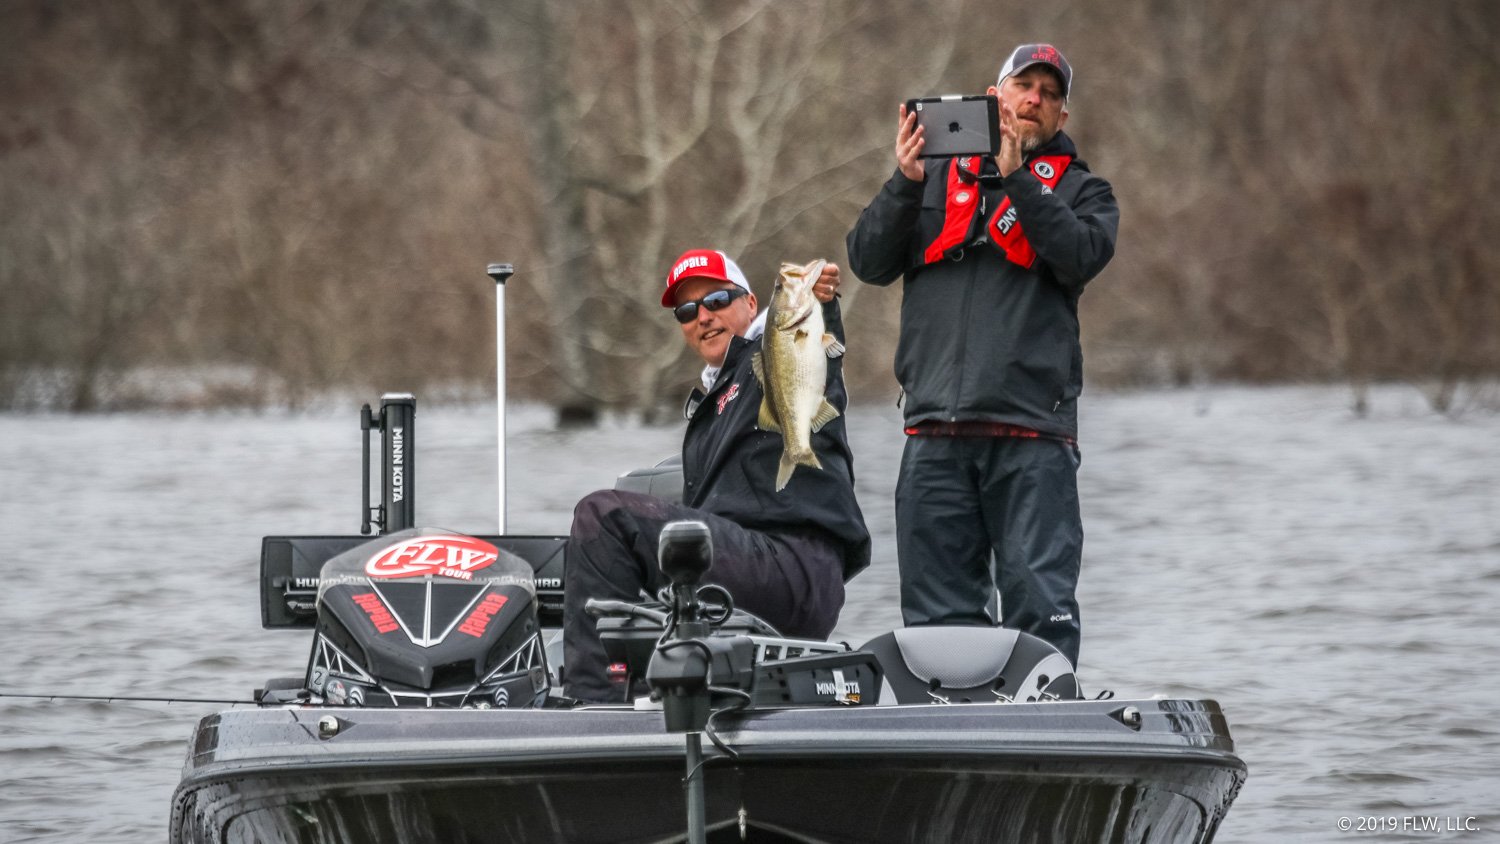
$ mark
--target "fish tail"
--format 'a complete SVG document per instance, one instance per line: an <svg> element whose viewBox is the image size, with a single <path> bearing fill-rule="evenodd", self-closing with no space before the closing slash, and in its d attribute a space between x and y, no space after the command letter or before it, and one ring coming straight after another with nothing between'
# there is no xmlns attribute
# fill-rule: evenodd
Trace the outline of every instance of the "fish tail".
<svg viewBox="0 0 1500 844"><path fill-rule="evenodd" d="M778 493L786 487L796 466L801 465L821 470L822 466L812 449L798 452L784 450L780 459L775 489Z"/></svg>

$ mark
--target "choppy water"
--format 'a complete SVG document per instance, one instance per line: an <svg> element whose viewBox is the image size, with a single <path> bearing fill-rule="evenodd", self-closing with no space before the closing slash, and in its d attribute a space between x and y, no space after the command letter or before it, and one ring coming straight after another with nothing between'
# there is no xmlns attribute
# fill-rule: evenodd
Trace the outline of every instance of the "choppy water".
<svg viewBox="0 0 1500 844"><path fill-rule="evenodd" d="M1085 514L1082 678L1089 689L1112 688L1123 696L1206 696L1222 702L1252 775L1220 833L1220 841L1328 841L1361 834L1338 831L1339 817L1424 815L1482 831L1381 835L1384 840L1500 840L1500 492L1500 418L1479 412L1451 420L1430 414L1414 392L1393 388L1377 393L1372 418L1354 418L1339 389L1235 389L1088 395L1084 410L1082 486ZM245 698L264 678L301 673L308 634L259 629L257 579L259 539L265 534L356 533L360 513L357 409L326 416L236 415L0 416L0 691ZM218 707L192 704L65 703L0 699L0 841L157 841L165 836L170 799L193 722ZM550 432L546 413L534 409L512 415L510 531L562 534L577 497L678 448L680 429L616 426L588 432ZM478 533L494 529L494 420L489 409L418 408L418 521ZM861 500L877 542L874 566L853 581L837 637L857 641L898 624L891 496L902 441L895 409L871 408L850 414Z"/></svg>

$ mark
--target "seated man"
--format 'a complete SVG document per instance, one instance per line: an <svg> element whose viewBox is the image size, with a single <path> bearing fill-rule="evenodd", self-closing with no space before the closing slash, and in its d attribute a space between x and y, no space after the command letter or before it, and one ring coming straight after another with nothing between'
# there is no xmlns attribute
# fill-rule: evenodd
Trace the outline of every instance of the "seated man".
<svg viewBox="0 0 1500 844"><path fill-rule="evenodd" d="M870 562L870 538L854 495L852 463L842 411L848 406L840 358L829 359L826 396L842 413L812 436L812 447L823 469L799 468L781 492L774 489L783 446L782 435L755 427L764 391L752 370L752 355L760 348L764 319L757 319L757 300L739 267L720 251L691 250L674 262L661 302L675 314L686 342L705 362L701 385L689 396L683 452L684 493L680 503L632 492L608 490L589 494L577 505L567 548L567 580L564 611L565 693L581 701L622 701L627 691L611 682L595 620L583 610L587 598L635 601L665 585L656 560L661 527L680 519L701 520L711 529L715 560L704 581L728 588L737 606L758 615L787 636L826 638L833 630L844 600L844 582ZM829 332L844 339L838 303L839 268L829 263L814 287Z"/></svg>

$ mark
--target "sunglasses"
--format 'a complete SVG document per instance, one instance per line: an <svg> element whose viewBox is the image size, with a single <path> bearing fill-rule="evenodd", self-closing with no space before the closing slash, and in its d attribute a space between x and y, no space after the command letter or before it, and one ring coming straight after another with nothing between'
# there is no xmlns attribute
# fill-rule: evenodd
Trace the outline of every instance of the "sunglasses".
<svg viewBox="0 0 1500 844"><path fill-rule="evenodd" d="M726 307L735 299L748 293L742 288L736 287L731 289L723 289L715 291L697 300L685 302L673 308L673 314L679 323L686 324L697 318L700 306L710 311L719 311Z"/></svg>

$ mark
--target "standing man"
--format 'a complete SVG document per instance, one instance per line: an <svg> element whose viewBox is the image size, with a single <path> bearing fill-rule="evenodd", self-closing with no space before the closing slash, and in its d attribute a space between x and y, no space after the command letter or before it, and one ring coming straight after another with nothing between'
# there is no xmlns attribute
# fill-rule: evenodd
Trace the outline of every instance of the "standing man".
<svg viewBox="0 0 1500 844"><path fill-rule="evenodd" d="M811 436L811 446L823 469L794 471L785 489L774 490L783 447L782 435L756 428L763 391L752 369L752 356L760 349L765 316L757 317L757 300L739 267L720 251L699 249L682 254L669 271L661 301L680 325L683 338L705 363L701 383L689 396L683 450L684 493L681 503L628 491L606 490L589 494L577 505L567 548L564 612L565 694L590 702L620 701L627 691L609 675L595 620L583 610L587 598L638 601L643 590L652 595L665 583L656 559L661 528L682 518L704 521L711 530L714 560L704 582L726 586L737 606L760 616L787 636L826 638L834 628L844 601L844 583L870 562L870 538L854 494L852 464L843 415L847 402L840 358L829 359L825 397L842 413ZM822 304L826 329L842 342L843 331L836 294L841 279L838 267L829 263L815 284L814 294Z"/></svg>
<svg viewBox="0 0 1500 844"><path fill-rule="evenodd" d="M1107 265L1114 252L1119 213L1109 182L1091 173L1064 131L1073 72L1062 54L1049 44L1026 44L1013 50L988 93L999 98L1001 143L998 155L922 160L923 132L901 105L895 149L898 167L846 238L851 268L863 281L884 286L905 274L895 371L904 393L906 442L895 496L904 623L994 625L988 608L998 584L1002 626L1039 635L1077 664L1081 622L1075 596L1083 537L1077 491L1077 403L1083 379L1077 303L1085 285Z"/></svg>

